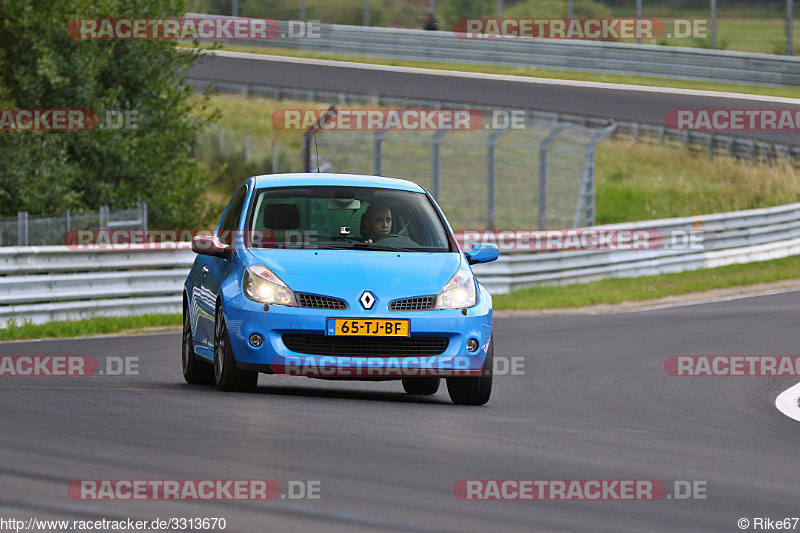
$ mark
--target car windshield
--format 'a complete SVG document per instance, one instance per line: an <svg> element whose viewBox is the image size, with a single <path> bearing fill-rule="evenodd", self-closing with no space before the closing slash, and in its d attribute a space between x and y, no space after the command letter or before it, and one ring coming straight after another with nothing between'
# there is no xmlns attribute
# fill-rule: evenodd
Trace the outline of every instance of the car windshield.
<svg viewBox="0 0 800 533"><path fill-rule="evenodd" d="M248 247L261 248L363 249L380 251L451 252L446 230L429 198L423 193L381 188L334 186L311 186L307 187L264 188L256 190L248 217Z"/></svg>

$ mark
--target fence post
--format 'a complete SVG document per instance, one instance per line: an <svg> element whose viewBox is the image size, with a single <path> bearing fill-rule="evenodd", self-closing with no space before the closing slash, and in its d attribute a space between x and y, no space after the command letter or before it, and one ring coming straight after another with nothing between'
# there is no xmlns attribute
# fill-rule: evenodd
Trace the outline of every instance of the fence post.
<svg viewBox="0 0 800 533"><path fill-rule="evenodd" d="M432 153L432 183L431 185L433 198L438 202L440 197L440 146L441 140L447 132L447 130L439 130L434 133L431 139L432 147L431 145Z"/></svg>
<svg viewBox="0 0 800 533"><path fill-rule="evenodd" d="M374 176L382 176L382 142L384 134L384 130L376 130L374 136Z"/></svg>
<svg viewBox="0 0 800 533"><path fill-rule="evenodd" d="M786 0L786 56L793 56L793 0Z"/></svg>
<svg viewBox="0 0 800 533"><path fill-rule="evenodd" d="M147 231L148 220L147 204L145 203L137 203L137 220L140 224L143 231L145 234Z"/></svg>
<svg viewBox="0 0 800 533"><path fill-rule="evenodd" d="M711 49L716 49L716 0L710 0L710 10L711 28L710 45Z"/></svg>
<svg viewBox="0 0 800 533"><path fill-rule="evenodd" d="M539 201L538 224L538 230L546 230L546 214L547 192L547 151L554 140L560 135L562 131L569 126L566 124L559 124L553 129L542 142L539 149Z"/></svg>
<svg viewBox="0 0 800 533"><path fill-rule="evenodd" d="M279 153L277 141L272 140L272 173L274 174L278 173L278 161Z"/></svg>
<svg viewBox="0 0 800 533"><path fill-rule="evenodd" d="M587 227L595 225L595 149L600 142L614 133L618 126L615 122L595 134L587 145L584 152L585 156L584 172L573 221L573 227L577 228L583 226Z"/></svg>
<svg viewBox="0 0 800 533"><path fill-rule="evenodd" d="M28 246L28 211L18 211L18 246Z"/></svg>
<svg viewBox="0 0 800 533"><path fill-rule="evenodd" d="M244 137L244 163L247 164L250 162L250 150L251 152L250 134L245 132Z"/></svg>
<svg viewBox="0 0 800 533"><path fill-rule="evenodd" d="M302 146L303 172L307 173L311 172L311 152L310 148L311 142L311 136L314 135L314 130L310 129L303 133Z"/></svg>
<svg viewBox="0 0 800 533"><path fill-rule="evenodd" d="M637 45L642 43L641 35L642 17L642 0L636 0L636 23Z"/></svg>
<svg viewBox="0 0 800 533"><path fill-rule="evenodd" d="M65 217L65 233L69 233L71 230L71 221L70 210L66 210Z"/></svg>
<svg viewBox="0 0 800 533"><path fill-rule="evenodd" d="M99 206L99 223L100 229L104 230L108 230L109 210L109 206Z"/></svg>
<svg viewBox="0 0 800 533"><path fill-rule="evenodd" d="M491 230L495 230L496 206L496 179L495 156L495 150L496 144L500 136L504 134L507 130L507 126L501 129L494 130L488 138L487 157L487 229Z"/></svg>

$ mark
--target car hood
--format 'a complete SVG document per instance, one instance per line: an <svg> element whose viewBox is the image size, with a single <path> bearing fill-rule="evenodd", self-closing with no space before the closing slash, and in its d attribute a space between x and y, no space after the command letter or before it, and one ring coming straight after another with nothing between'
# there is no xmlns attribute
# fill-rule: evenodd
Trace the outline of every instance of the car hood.
<svg viewBox="0 0 800 533"><path fill-rule="evenodd" d="M368 290L380 301L386 302L399 298L438 294L462 264L461 255L457 253L429 253L356 250L294 250L280 249L260 250L249 249L253 264L263 264L272 270L294 291L338 297L354 303L363 291Z"/></svg>

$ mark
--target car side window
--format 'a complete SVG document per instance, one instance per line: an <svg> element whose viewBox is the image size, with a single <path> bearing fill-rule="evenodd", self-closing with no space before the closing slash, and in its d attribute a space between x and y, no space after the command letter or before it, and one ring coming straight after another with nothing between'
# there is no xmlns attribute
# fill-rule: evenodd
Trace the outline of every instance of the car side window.
<svg viewBox="0 0 800 533"><path fill-rule="evenodd" d="M242 186L235 194L231 201L229 206L220 224L218 235L219 240L226 245L233 245L235 240L235 233L238 227L244 205L247 190L247 186Z"/></svg>

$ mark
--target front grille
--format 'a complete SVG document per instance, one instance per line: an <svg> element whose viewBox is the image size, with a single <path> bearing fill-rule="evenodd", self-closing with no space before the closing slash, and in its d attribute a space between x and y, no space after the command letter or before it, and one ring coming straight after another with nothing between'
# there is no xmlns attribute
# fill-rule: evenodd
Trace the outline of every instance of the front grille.
<svg viewBox="0 0 800 533"><path fill-rule="evenodd" d="M450 340L446 337L377 337L355 336L332 336L313 334L283 334L282 339L287 348L293 352L314 355L359 356L387 357L392 356L432 356L441 355L447 348Z"/></svg>
<svg viewBox="0 0 800 533"><path fill-rule="evenodd" d="M340 310L341 309L347 309L347 305L345 301L340 299L324 296L301 293L296 293L299 307L307 308L326 309Z"/></svg>
<svg viewBox="0 0 800 533"><path fill-rule="evenodd" d="M434 308L436 303L436 296L428 296L422 297L410 298L392 301L389 305L389 311L412 311L429 310Z"/></svg>

